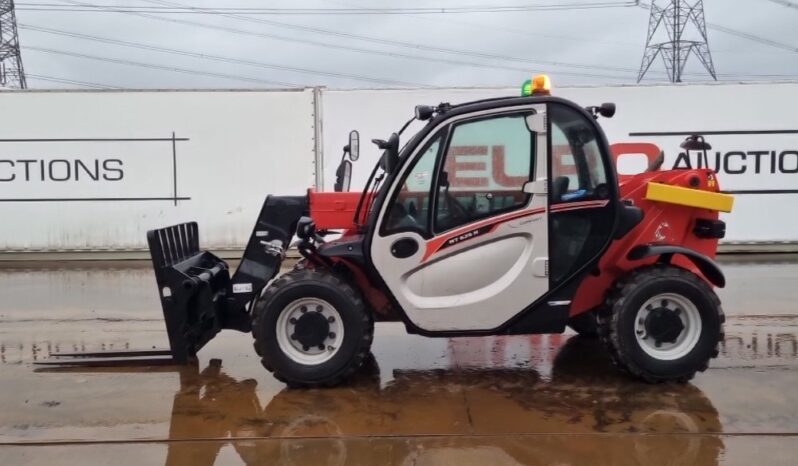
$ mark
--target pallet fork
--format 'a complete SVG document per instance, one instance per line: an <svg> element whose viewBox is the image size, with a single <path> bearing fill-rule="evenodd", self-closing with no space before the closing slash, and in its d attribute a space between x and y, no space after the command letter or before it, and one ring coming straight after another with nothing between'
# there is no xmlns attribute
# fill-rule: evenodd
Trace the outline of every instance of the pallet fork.
<svg viewBox="0 0 798 466"><path fill-rule="evenodd" d="M306 196L268 196L264 203L239 265L231 276L229 264L212 253L201 249L197 222L188 222L148 231L147 238L153 264L169 342L169 349L140 350L105 352L84 352L52 353L50 358L37 364L50 365L114 366L133 364L186 364L195 359L196 353L222 329L231 329L247 333L251 331L250 313L251 305L266 284L278 273L299 218L307 214L308 206Z"/></svg>

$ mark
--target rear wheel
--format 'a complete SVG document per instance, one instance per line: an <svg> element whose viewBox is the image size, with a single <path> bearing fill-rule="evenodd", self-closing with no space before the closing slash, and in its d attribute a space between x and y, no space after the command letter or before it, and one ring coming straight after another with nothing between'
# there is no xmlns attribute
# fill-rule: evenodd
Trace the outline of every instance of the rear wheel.
<svg viewBox="0 0 798 466"><path fill-rule="evenodd" d="M306 269L300 269L286 273L269 286L254 306L253 334L255 341L255 348L265 368L274 373L275 377L293 387L331 386L339 383L354 373L362 364L369 352L373 336L373 321L359 292L345 281L329 272Z"/></svg>
<svg viewBox="0 0 798 466"><path fill-rule="evenodd" d="M725 319L718 297L705 281L696 275L684 269L668 265L660 264L634 271L627 279L621 280L609 297L606 306L599 314L599 332L617 366L635 376L649 382L677 381L685 382L691 379L696 372L706 370L710 359L717 356L719 343L723 338L723 323Z"/></svg>

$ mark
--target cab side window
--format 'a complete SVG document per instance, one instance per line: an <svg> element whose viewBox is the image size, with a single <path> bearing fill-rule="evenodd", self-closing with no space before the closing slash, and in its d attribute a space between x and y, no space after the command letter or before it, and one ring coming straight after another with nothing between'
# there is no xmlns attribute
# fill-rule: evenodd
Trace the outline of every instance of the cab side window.
<svg viewBox="0 0 798 466"><path fill-rule="evenodd" d="M535 134L528 129L525 118L528 114L515 114L490 117L458 124L453 127L438 179L435 203L434 228L436 232L442 232L495 214L520 208L528 203L529 195L522 192L523 185L532 178Z"/></svg>
<svg viewBox="0 0 798 466"><path fill-rule="evenodd" d="M602 160L594 127L588 123L584 115L571 108L560 105L550 107L552 149L551 164L552 179L551 186L551 202L555 203L602 199L607 199L609 195L607 184L606 170Z"/></svg>
<svg viewBox="0 0 798 466"><path fill-rule="evenodd" d="M430 201L437 157L444 137L437 135L425 148L405 177L400 189L391 203L387 215L384 229L382 234L386 235L400 231L416 231L423 235L427 235L429 231L429 215Z"/></svg>

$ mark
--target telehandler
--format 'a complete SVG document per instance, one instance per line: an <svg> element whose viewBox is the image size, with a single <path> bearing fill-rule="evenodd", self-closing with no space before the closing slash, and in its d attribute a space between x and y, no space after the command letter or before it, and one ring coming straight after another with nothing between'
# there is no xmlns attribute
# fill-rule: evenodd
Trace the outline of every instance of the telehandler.
<svg viewBox="0 0 798 466"><path fill-rule="evenodd" d="M200 248L197 223L185 223L147 232L173 360L186 363L223 328L253 333L255 349L266 369L290 386L316 387L339 384L356 371L371 350L375 321L401 321L409 333L435 337L561 333L569 325L579 333L599 335L619 369L647 382L686 381L707 368L723 337L724 314L713 287L724 287L725 277L713 258L726 227L718 212L731 210L733 198L720 192L717 176L709 169L660 170L661 160L641 174L618 176L608 142L597 120L615 114L614 103L587 108L550 95L548 78L540 75L529 82L524 96L482 100L457 105L417 106L414 117L397 133L373 142L383 151L362 193L348 191L353 162L359 157L359 134L353 130L339 165L334 193L309 190L305 196L267 196L238 268L232 275L226 262ZM302 259L293 270L277 275L293 238ZM414 119L426 124L402 146L400 136ZM708 146L700 136L691 136L681 147L705 152Z"/></svg>

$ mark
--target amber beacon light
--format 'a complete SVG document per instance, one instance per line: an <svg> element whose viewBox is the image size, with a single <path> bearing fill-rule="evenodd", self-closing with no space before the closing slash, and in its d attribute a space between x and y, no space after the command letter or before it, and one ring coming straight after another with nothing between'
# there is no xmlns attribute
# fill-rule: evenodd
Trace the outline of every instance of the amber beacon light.
<svg viewBox="0 0 798 466"><path fill-rule="evenodd" d="M550 95L551 87L551 82L548 75L542 74L535 76L531 79L524 82L522 86L522 96L537 95Z"/></svg>

